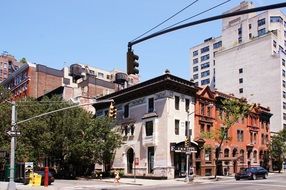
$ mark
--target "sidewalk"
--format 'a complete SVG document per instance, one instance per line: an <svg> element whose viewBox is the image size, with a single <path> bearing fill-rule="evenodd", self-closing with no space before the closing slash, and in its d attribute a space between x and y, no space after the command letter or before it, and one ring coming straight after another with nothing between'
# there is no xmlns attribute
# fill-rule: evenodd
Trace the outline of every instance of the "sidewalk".
<svg viewBox="0 0 286 190"><path fill-rule="evenodd" d="M184 178L173 179L169 180L154 180L150 179L132 178L121 178L119 183L114 183L114 178L108 178L100 180L98 179L94 179L88 180L84 179L78 180L57 180L51 185L47 187L41 186L34 186L24 185L21 183L16 183L16 189L19 190L66 190L77 189L81 187L90 188L96 188L100 189L111 188L116 188L130 186L151 186L170 185L168 186L174 185L178 185L187 184L191 185L195 183L213 183L216 181L210 176L204 177L196 176L192 182L186 183ZM234 180L234 177L226 176L219 176L217 181L230 180ZM0 190L7 190L8 182L0 182Z"/></svg>

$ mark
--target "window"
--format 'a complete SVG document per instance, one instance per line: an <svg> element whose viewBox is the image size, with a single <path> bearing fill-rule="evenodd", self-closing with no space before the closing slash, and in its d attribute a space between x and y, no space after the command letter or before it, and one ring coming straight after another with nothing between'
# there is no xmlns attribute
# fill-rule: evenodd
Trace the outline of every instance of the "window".
<svg viewBox="0 0 286 190"><path fill-rule="evenodd" d="M208 62L201 64L201 69L209 68L210 65L209 62Z"/></svg>
<svg viewBox="0 0 286 190"><path fill-rule="evenodd" d="M210 75L210 71L208 70L209 71L205 71L201 73L201 78L205 77Z"/></svg>
<svg viewBox="0 0 286 190"><path fill-rule="evenodd" d="M98 77L100 78L104 78L104 74L100 72L98 72Z"/></svg>
<svg viewBox="0 0 286 190"><path fill-rule="evenodd" d="M175 96L175 109L178 110L179 110L179 106L180 100L179 96Z"/></svg>
<svg viewBox="0 0 286 190"><path fill-rule="evenodd" d="M201 61L204 61L209 59L209 57L210 59L209 54L205 54L207 55L201 56Z"/></svg>
<svg viewBox="0 0 286 190"><path fill-rule="evenodd" d="M207 116L210 117L211 117L211 106L207 106Z"/></svg>
<svg viewBox="0 0 286 190"><path fill-rule="evenodd" d="M200 132L204 132L205 131L204 126L205 128L205 125L201 123L200 126Z"/></svg>
<svg viewBox="0 0 286 190"><path fill-rule="evenodd" d="M237 130L237 141L239 142L243 142L243 130Z"/></svg>
<svg viewBox="0 0 286 190"><path fill-rule="evenodd" d="M266 34L266 29L264 28L259 30L258 31L258 36L262 36L262 35Z"/></svg>
<svg viewBox="0 0 286 190"><path fill-rule="evenodd" d="M194 66L196 67L193 67L193 72L199 71L198 70L198 66Z"/></svg>
<svg viewBox="0 0 286 190"><path fill-rule="evenodd" d="M244 154L244 150L242 148L240 151L240 160L243 164L244 160L244 156L245 158Z"/></svg>
<svg viewBox="0 0 286 190"><path fill-rule="evenodd" d="M201 85L206 85L210 83L210 79L206 79L201 81Z"/></svg>
<svg viewBox="0 0 286 190"><path fill-rule="evenodd" d="M284 90L283 93L283 98L286 98L286 92Z"/></svg>
<svg viewBox="0 0 286 190"><path fill-rule="evenodd" d="M194 51L193 52L193 56L197 56L198 54L198 50Z"/></svg>
<svg viewBox="0 0 286 190"><path fill-rule="evenodd" d="M205 148L205 161L211 161L211 148Z"/></svg>
<svg viewBox="0 0 286 190"><path fill-rule="evenodd" d="M224 150L224 157L229 157L229 149L227 148L225 149Z"/></svg>
<svg viewBox="0 0 286 190"><path fill-rule="evenodd" d="M194 74L193 77L194 80L198 79L198 74Z"/></svg>
<svg viewBox="0 0 286 190"><path fill-rule="evenodd" d="M250 30L252 27L252 25L251 24L248 25L249 27Z"/></svg>
<svg viewBox="0 0 286 190"><path fill-rule="evenodd" d="M257 133L254 133L254 137L253 135L254 139L253 144L256 144L257 140Z"/></svg>
<svg viewBox="0 0 286 190"><path fill-rule="evenodd" d="M286 102L283 102L283 109L286 109Z"/></svg>
<svg viewBox="0 0 286 190"><path fill-rule="evenodd" d="M264 134L261 134L261 143L262 145L265 144L265 139Z"/></svg>
<svg viewBox="0 0 286 190"><path fill-rule="evenodd" d="M201 53L204 53L209 51L209 46L208 46L201 48Z"/></svg>
<svg viewBox="0 0 286 190"><path fill-rule="evenodd" d="M239 70L239 74L243 73L243 68L240 68Z"/></svg>
<svg viewBox="0 0 286 190"><path fill-rule="evenodd" d="M283 87L286 87L286 81L284 79L282 82Z"/></svg>
<svg viewBox="0 0 286 190"><path fill-rule="evenodd" d="M175 120L175 135L179 135L179 125L180 121L179 120Z"/></svg>
<svg viewBox="0 0 286 190"><path fill-rule="evenodd" d="M286 113L283 113L283 120L286 120Z"/></svg>
<svg viewBox="0 0 286 190"><path fill-rule="evenodd" d="M265 18L261 19L260 19L256 22L258 22L258 27L264 25L265 23Z"/></svg>
<svg viewBox="0 0 286 190"><path fill-rule="evenodd" d="M271 15L270 20L271 23L276 22L283 23L283 21L282 17L278 16L272 16Z"/></svg>
<svg viewBox="0 0 286 190"><path fill-rule="evenodd" d="M216 49L221 47L222 45L222 41L220 41L213 44L213 49Z"/></svg>
<svg viewBox="0 0 286 190"><path fill-rule="evenodd" d="M129 116L129 104L126 104L124 107L124 118L128 118Z"/></svg>
<svg viewBox="0 0 286 190"><path fill-rule="evenodd" d="M277 47L277 43L274 39L273 42L273 47L277 48L275 47Z"/></svg>
<svg viewBox="0 0 286 190"><path fill-rule="evenodd" d="M147 121L145 124L146 137L147 136L153 136L153 121Z"/></svg>
<svg viewBox="0 0 286 190"><path fill-rule="evenodd" d="M252 37L252 33L249 33L249 39L253 38Z"/></svg>
<svg viewBox="0 0 286 190"><path fill-rule="evenodd" d="M205 107L203 103L200 103L200 109L201 115L204 115L205 113Z"/></svg>
<svg viewBox="0 0 286 190"><path fill-rule="evenodd" d="M285 59L282 59L282 66L285 66Z"/></svg>
<svg viewBox="0 0 286 190"><path fill-rule="evenodd" d="M148 101L148 113L153 112L154 112L154 98L149 98Z"/></svg>
<svg viewBox="0 0 286 190"><path fill-rule="evenodd" d="M243 78L239 78L239 82L240 84L243 83Z"/></svg>
<svg viewBox="0 0 286 190"><path fill-rule="evenodd" d="M258 151L254 150L253 155L254 159L254 163L257 163L257 152Z"/></svg>
<svg viewBox="0 0 286 190"><path fill-rule="evenodd" d="M240 88L239 91L239 93L243 93L243 88Z"/></svg>
<svg viewBox="0 0 286 190"><path fill-rule="evenodd" d="M211 131L211 125L207 125L207 132L210 133Z"/></svg>
<svg viewBox="0 0 286 190"><path fill-rule="evenodd" d="M185 111L188 112L189 111L190 101L189 99L185 99Z"/></svg>
<svg viewBox="0 0 286 190"><path fill-rule="evenodd" d="M282 76L285 77L285 70L283 68L282 72Z"/></svg>
<svg viewBox="0 0 286 190"><path fill-rule="evenodd" d="M197 64L198 62L198 58L194 58L196 59L193 59L193 64Z"/></svg>

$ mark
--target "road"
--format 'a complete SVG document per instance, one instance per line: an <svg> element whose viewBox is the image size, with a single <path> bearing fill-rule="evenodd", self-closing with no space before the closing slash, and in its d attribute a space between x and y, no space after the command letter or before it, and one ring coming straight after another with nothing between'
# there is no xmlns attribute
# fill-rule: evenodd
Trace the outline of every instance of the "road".
<svg viewBox="0 0 286 190"><path fill-rule="evenodd" d="M286 175L285 173L283 174L274 174L269 176L268 179L249 180L245 180L235 181L236 180L220 181L203 183L190 184L192 185L185 184L173 186L166 186L162 185L158 186L138 187L130 187L122 188L127 190L136 189L154 189L158 190L162 189L167 190L191 190L189 189L196 190L223 190L221 189L228 190L228 189L235 190L285 190L286 188Z"/></svg>

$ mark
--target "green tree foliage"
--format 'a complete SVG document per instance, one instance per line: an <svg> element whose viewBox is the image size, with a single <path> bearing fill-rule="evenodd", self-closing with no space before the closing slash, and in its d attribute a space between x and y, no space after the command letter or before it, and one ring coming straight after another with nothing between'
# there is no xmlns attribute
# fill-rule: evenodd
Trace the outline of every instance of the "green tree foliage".
<svg viewBox="0 0 286 190"><path fill-rule="evenodd" d="M275 169L279 171L279 174L281 171L283 162L286 157L285 158L286 150L286 129L283 129L283 130L272 136L270 146L269 144L270 155L272 159L273 170L274 169Z"/></svg>
<svg viewBox="0 0 286 190"><path fill-rule="evenodd" d="M23 57L20 61L21 63L26 64L27 62L26 58Z"/></svg>
<svg viewBox="0 0 286 190"><path fill-rule="evenodd" d="M31 161L35 162L42 161L46 158L56 163L58 172L64 177L74 177L80 175L89 175L93 170L95 162L99 162L109 164L111 160L114 150L121 145L121 139L119 135L113 131L114 123L110 120L106 118L94 118L92 114L79 107L70 109L54 113L19 124L17 127L21 134L17 139L16 157L16 161L20 162ZM72 104L64 101L59 96L55 96L50 99L44 97L40 102L30 98L16 102L17 114L18 122L45 113L67 107L72 106ZM5 107L8 111L6 115L2 110L5 108L0 107L0 118L9 118L4 121L0 120L1 127L5 130L10 129L11 113L11 104ZM9 152L9 140L0 145L5 148ZM4 133L0 133L0 138L10 139Z"/></svg>
<svg viewBox="0 0 286 190"><path fill-rule="evenodd" d="M244 117L248 114L251 109L251 107L245 100L241 99L229 98L230 99L225 99L218 103L217 107L222 110L221 118L220 118L224 126L216 131L202 133L202 138L206 138L215 140L219 145L216 149L216 155L215 153L216 160L215 160L217 171L216 169L215 175L215 179L217 175L219 160L218 161L219 155L220 150L221 152L221 147L224 141L226 140L230 140L232 137L228 135L229 130L239 119Z"/></svg>

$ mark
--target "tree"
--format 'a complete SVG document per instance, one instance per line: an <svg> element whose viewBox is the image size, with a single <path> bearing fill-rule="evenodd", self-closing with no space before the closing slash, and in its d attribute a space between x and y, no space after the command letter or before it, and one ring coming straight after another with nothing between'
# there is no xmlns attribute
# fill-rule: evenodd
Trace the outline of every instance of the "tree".
<svg viewBox="0 0 286 190"><path fill-rule="evenodd" d="M273 168L277 169L279 172L280 173L282 169L282 165L285 158L286 148L286 129L282 129L284 130L280 131L276 134L272 136L270 146L269 144L270 155L272 159L272 164Z"/></svg>
<svg viewBox="0 0 286 190"><path fill-rule="evenodd" d="M92 114L79 107L47 115L43 117L31 120L27 122L21 123L17 126L21 134L17 139L16 160L19 162L32 161L36 163L45 159L55 162L58 170L62 177L74 177L80 175L88 175L93 171L95 161L99 161L108 163L115 149L121 145L121 139L117 133L112 130L114 126L114 122L105 118L94 118ZM17 119L20 121L45 113L62 108L71 106L72 104L63 100L58 95L51 98L44 98L40 101L30 98L16 102L17 112ZM7 131L8 127L11 127L11 104L5 107L8 111L3 112L4 107L0 103L0 122L2 131ZM9 137L4 132L0 134L0 139L7 139L5 143L1 143L0 147L7 147L7 152L9 146Z"/></svg>
<svg viewBox="0 0 286 190"><path fill-rule="evenodd" d="M219 144L215 152L215 166L216 164L215 179L217 176L218 169L219 163L219 155L221 151L221 147L223 143L225 140L229 140L231 137L228 136L229 129L241 118L244 118L249 112L251 108L251 107L244 99L240 99L230 98L229 99L225 99L218 103L218 108L221 109L222 113L220 117L221 120L223 124L223 127L215 131L211 132L202 133L202 138L207 138L215 140Z"/></svg>
<svg viewBox="0 0 286 190"><path fill-rule="evenodd" d="M27 62L26 58L24 56L20 61L21 63L26 64Z"/></svg>

